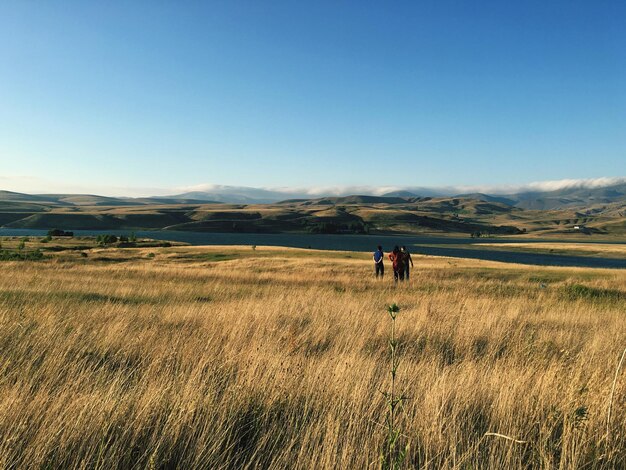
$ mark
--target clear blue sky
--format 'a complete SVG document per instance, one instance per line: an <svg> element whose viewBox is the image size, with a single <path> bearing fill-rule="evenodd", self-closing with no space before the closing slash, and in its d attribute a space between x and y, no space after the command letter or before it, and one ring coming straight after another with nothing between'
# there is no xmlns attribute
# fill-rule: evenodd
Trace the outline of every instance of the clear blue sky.
<svg viewBox="0 0 626 470"><path fill-rule="evenodd" d="M626 176L626 2L570 1L289 2L174 2L6 1L0 3L0 176L7 182L18 176L96 188L173 188L205 183L259 186L392 185L418 186L511 184L550 179Z"/></svg>

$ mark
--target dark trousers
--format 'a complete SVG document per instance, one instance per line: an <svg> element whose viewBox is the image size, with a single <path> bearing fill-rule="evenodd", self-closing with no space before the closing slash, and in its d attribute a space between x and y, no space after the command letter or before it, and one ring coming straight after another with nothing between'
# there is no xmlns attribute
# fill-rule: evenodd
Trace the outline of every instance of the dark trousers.
<svg viewBox="0 0 626 470"><path fill-rule="evenodd" d="M397 268L399 269L394 269L394 281L396 282L399 281L397 280L404 281L404 268Z"/></svg>
<svg viewBox="0 0 626 470"><path fill-rule="evenodd" d="M384 265L381 261L380 263L375 263L375 273L376 277L379 277L379 274L382 278L384 275Z"/></svg>
<svg viewBox="0 0 626 470"><path fill-rule="evenodd" d="M409 280L410 272L410 268L408 264L404 269L405 269L404 274L406 280Z"/></svg>

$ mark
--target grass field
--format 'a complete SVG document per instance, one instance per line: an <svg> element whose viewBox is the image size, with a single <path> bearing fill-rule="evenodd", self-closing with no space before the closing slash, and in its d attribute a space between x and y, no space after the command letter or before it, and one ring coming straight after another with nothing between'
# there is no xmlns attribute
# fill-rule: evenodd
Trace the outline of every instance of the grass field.
<svg viewBox="0 0 626 470"><path fill-rule="evenodd" d="M346 468L355 469L378 468L385 439L385 392L390 384L388 303L396 302L401 308L397 321L400 359L396 386L407 398L398 417L401 446L408 446L405 468L623 468L626 464L626 374L622 368L614 382L617 364L626 345L626 271L528 267L469 260L416 256L411 281L394 288L389 267L384 281L374 280L369 255L258 247L88 248L47 253L43 261L6 261L0 266L0 468ZM498 433L523 442L485 434ZM613 413L607 427L609 404Z"/></svg>
<svg viewBox="0 0 626 470"><path fill-rule="evenodd" d="M626 258L626 244L585 243L573 243L541 242L527 243L521 242L511 242L506 244L506 250L523 251L538 253L546 253L590 256L604 256L616 258ZM503 248L502 244L492 243L480 243L479 246L488 246L492 248Z"/></svg>

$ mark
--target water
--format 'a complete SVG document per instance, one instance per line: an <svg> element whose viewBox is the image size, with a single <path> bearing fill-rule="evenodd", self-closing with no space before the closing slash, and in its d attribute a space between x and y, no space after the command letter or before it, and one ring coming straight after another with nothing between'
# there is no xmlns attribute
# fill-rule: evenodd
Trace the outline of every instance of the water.
<svg viewBox="0 0 626 470"><path fill-rule="evenodd" d="M545 254L495 250L488 247L478 247L467 248L462 245L484 243L537 242L545 241L566 243L566 240L518 239L503 238L473 239L466 237L350 235L315 234L265 234L243 233L216 233L169 231L135 231L137 237L184 242L194 245L236 245L279 246L328 250L373 252L379 243L385 251L391 251L394 245L406 245L414 253L437 256L444 256L549 266L591 267L602 268L626 268L626 259L569 255ZM0 228L0 236L45 236L48 230L24 229L10 229ZM119 235L128 235L131 231L119 230L98 231L92 230L73 230L75 236L96 236L100 234L113 233ZM601 242L605 243L622 244L624 242ZM585 243L585 241L576 241L576 243Z"/></svg>

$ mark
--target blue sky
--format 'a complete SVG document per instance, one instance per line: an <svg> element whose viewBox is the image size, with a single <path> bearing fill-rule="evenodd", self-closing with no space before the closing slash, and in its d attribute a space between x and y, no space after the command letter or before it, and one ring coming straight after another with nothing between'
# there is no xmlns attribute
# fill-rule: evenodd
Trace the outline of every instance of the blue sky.
<svg viewBox="0 0 626 470"><path fill-rule="evenodd" d="M618 1L457 2L167 2L5 1L0 4L0 188L29 191L79 191L115 194L132 191L149 194L207 184L267 187L514 185L534 181L625 176L626 167L626 4Z"/></svg>

